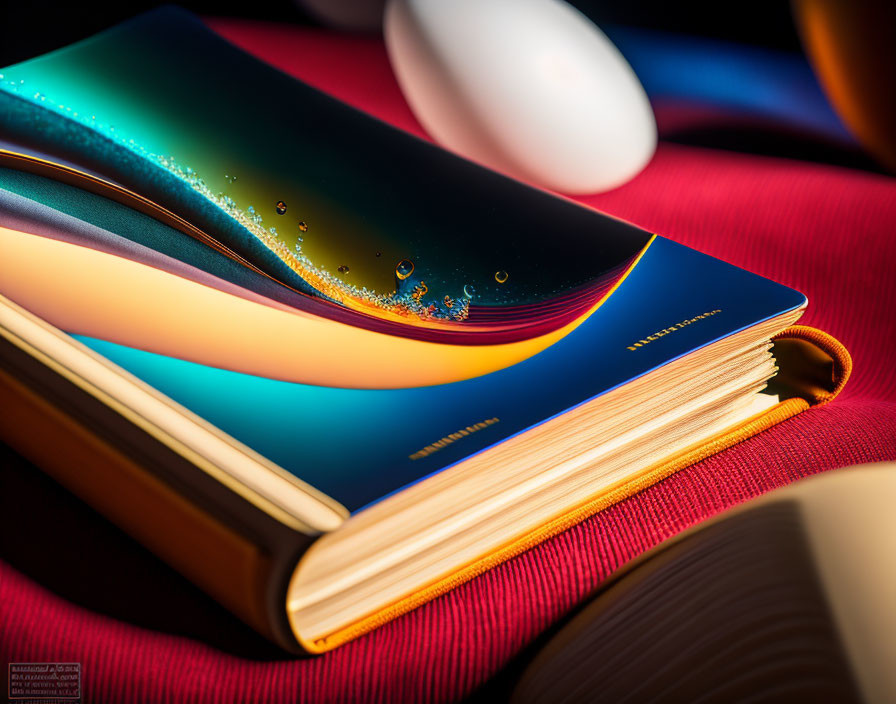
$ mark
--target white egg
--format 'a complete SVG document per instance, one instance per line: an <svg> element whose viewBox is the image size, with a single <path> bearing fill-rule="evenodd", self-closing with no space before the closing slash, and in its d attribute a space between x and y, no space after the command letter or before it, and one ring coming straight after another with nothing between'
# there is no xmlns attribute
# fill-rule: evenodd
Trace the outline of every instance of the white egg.
<svg viewBox="0 0 896 704"><path fill-rule="evenodd" d="M656 148L656 124L647 96L630 66L606 36L584 15L560 0L389 0L384 17L384 33L390 61L407 101L424 128L439 144L468 158L522 180L564 193L588 193L607 190L630 180L648 163Z"/></svg>

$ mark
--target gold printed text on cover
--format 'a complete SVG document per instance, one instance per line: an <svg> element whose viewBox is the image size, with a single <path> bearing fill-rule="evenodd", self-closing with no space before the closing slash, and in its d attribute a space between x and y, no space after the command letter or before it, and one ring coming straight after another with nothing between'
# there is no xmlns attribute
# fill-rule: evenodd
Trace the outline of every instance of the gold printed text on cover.
<svg viewBox="0 0 896 704"><path fill-rule="evenodd" d="M658 331L628 346L627 349L633 351L658 339L663 336L677 331L699 321L713 316L721 312L721 309L716 309L696 316L692 318L684 320L670 327Z"/></svg>
<svg viewBox="0 0 896 704"><path fill-rule="evenodd" d="M460 439L480 430L495 424L499 422L499 418L494 417L459 430L446 436L414 453L408 456L412 460L416 460L427 456Z"/></svg>

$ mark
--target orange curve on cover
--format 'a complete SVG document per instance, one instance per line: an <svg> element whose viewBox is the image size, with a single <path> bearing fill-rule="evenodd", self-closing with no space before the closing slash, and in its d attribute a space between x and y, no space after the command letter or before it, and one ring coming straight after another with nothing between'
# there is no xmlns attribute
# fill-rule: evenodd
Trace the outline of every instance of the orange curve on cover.
<svg viewBox="0 0 896 704"><path fill-rule="evenodd" d="M492 345L470 346L445 344L394 336L340 323L277 305L261 303L140 263L86 247L0 227L0 292L60 329L214 367L291 382L346 388L403 388L456 382L503 369L537 354L573 331L607 299L640 260L653 238L615 285L581 316L556 331L526 340Z"/></svg>

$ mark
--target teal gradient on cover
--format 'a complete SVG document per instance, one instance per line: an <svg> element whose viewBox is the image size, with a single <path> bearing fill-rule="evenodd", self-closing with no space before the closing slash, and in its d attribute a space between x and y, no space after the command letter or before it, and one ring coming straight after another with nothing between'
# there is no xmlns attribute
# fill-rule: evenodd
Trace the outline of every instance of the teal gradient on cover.
<svg viewBox="0 0 896 704"><path fill-rule="evenodd" d="M806 303L803 294L659 237L620 288L578 329L545 351L510 368L475 379L431 387L394 390L357 390L310 386L260 378L186 362L83 337L78 339L354 511L403 487L713 341ZM409 455L455 431L496 416L500 422L467 436L422 459L410 460ZM652 333L711 310L722 311L632 351L626 347Z"/></svg>
<svg viewBox="0 0 896 704"><path fill-rule="evenodd" d="M5 138L88 167L155 201L199 227L278 280L304 292L338 301L340 291L355 300L406 295L405 303L448 321L470 300L470 324L477 305L487 311L487 321L511 315L514 325L548 326L540 317L558 313L550 302L569 295L579 307L588 308L648 242L651 233L499 175L375 120L269 67L225 42L192 16L174 8L161 8L67 48L0 70L0 124ZM395 275L399 261L413 261L413 274L405 280ZM423 301L410 301L411 290L422 281L427 285ZM558 318L549 324L556 328L569 321ZM540 305L541 314L520 309Z"/></svg>

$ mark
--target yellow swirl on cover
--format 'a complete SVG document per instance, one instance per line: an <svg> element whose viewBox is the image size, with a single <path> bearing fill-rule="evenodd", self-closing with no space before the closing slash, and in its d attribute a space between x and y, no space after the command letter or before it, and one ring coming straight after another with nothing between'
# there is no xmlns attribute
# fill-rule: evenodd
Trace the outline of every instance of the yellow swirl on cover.
<svg viewBox="0 0 896 704"><path fill-rule="evenodd" d="M559 329L536 338L503 344L474 346L443 344L388 335L321 318L271 302L269 306L143 264L80 246L0 227L0 292L63 330L216 367L298 383L351 388L402 388L440 384L463 380L503 369L539 353L574 330L610 296L611 290L580 317Z"/></svg>

